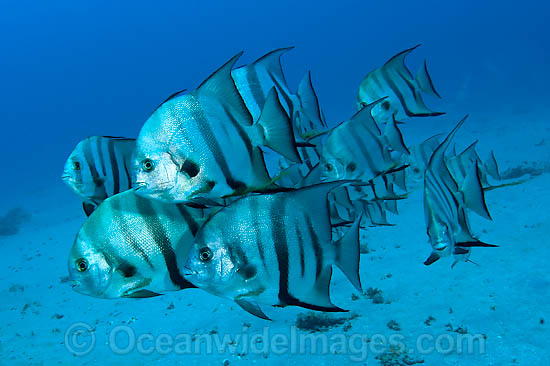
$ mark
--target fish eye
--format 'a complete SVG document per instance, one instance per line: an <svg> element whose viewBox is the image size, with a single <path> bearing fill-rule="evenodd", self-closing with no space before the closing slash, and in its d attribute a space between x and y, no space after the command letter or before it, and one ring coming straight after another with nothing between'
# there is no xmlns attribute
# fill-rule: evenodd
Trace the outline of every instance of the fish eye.
<svg viewBox="0 0 550 366"><path fill-rule="evenodd" d="M78 161L74 161L73 164L73 169L76 171L80 171L81 167L79 162Z"/></svg>
<svg viewBox="0 0 550 366"><path fill-rule="evenodd" d="M154 168L154 162L150 159L144 159L142 163L142 167L144 171L149 172L153 170Z"/></svg>
<svg viewBox="0 0 550 366"><path fill-rule="evenodd" d="M83 258L80 258L76 260L76 267L79 272L85 272L88 268L88 262L87 260Z"/></svg>
<svg viewBox="0 0 550 366"><path fill-rule="evenodd" d="M382 103L382 107L386 110L389 110L390 108L390 103L387 101L386 101Z"/></svg>
<svg viewBox="0 0 550 366"><path fill-rule="evenodd" d="M199 258L202 262L206 262L210 260L212 257L212 252L209 247L205 247L199 250Z"/></svg>
<svg viewBox="0 0 550 366"><path fill-rule="evenodd" d="M325 166L326 170L330 172L331 171L335 168L334 167L332 164L328 163Z"/></svg>

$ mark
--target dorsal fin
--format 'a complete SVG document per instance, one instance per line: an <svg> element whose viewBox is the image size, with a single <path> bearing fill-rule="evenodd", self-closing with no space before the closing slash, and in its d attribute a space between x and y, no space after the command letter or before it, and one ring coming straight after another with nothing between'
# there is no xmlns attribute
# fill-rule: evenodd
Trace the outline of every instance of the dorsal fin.
<svg viewBox="0 0 550 366"><path fill-rule="evenodd" d="M266 54L254 62L253 64L255 68L260 67L264 67L266 71L270 76L275 78L286 86L287 85L280 61L280 57L285 53L293 49L295 47L291 46L292 47L280 48L272 51Z"/></svg>
<svg viewBox="0 0 550 366"><path fill-rule="evenodd" d="M386 99L388 97L384 97L377 100L365 106L353 115L350 119L350 121L357 121L354 123L361 123L375 136L381 136L382 134L375 120L373 119L371 111L376 105Z"/></svg>
<svg viewBox="0 0 550 366"><path fill-rule="evenodd" d="M253 122L252 117L236 87L232 77L231 76L231 71L236 62L243 52L241 51L208 77L193 93L197 95L208 94L218 99L223 104L225 108L232 116L235 120L244 125L252 125Z"/></svg>
<svg viewBox="0 0 550 366"><path fill-rule="evenodd" d="M457 131L464 123L468 116L467 114L462 120L458 122L454 129L450 132L443 142L439 145L432 155L430 159L427 167L427 171L432 171L434 175L440 176L452 191L456 194L456 183L452 177L445 163L445 153Z"/></svg>
<svg viewBox="0 0 550 366"><path fill-rule="evenodd" d="M391 58L385 63L383 67L391 67L402 70L412 79L412 75L408 69L405 64L405 59L409 53L411 53L414 49L418 48L421 44L419 44L411 48L405 50L397 54Z"/></svg>
<svg viewBox="0 0 550 366"><path fill-rule="evenodd" d="M316 129L323 129L327 127L327 125L323 118L320 108L317 95L313 87L311 77L311 73L312 72L308 71L299 84L297 92L297 96L300 102L301 111L305 116L311 120Z"/></svg>

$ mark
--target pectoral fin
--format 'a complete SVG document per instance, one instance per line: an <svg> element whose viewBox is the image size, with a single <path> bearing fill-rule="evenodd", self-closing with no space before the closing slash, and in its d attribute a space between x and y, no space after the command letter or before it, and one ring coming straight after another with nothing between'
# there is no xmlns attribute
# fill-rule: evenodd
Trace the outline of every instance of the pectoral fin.
<svg viewBox="0 0 550 366"><path fill-rule="evenodd" d="M426 265L430 265L434 263L435 262L440 259L440 256L438 254L434 253L433 253L425 260L424 264Z"/></svg>
<svg viewBox="0 0 550 366"><path fill-rule="evenodd" d="M498 247L498 245L489 244L478 241L474 241L472 242L462 242L456 243L456 246L459 247Z"/></svg>
<svg viewBox="0 0 550 366"><path fill-rule="evenodd" d="M92 204L84 202L83 203L83 209L86 215L89 217L94 210L95 210L96 206Z"/></svg>
<svg viewBox="0 0 550 366"><path fill-rule="evenodd" d="M259 318L267 320L271 320L261 309L257 303L242 299L235 299L235 303L239 305L242 309Z"/></svg>
<svg viewBox="0 0 550 366"><path fill-rule="evenodd" d="M132 298L146 298L160 296L162 295L148 290L139 290L137 291L125 296L125 297Z"/></svg>

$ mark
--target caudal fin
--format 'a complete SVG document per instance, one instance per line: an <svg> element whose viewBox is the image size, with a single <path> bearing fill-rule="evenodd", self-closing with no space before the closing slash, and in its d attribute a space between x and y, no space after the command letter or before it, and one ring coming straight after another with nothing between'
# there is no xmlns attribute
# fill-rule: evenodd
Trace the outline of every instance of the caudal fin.
<svg viewBox="0 0 550 366"><path fill-rule="evenodd" d="M344 236L335 243L336 247L336 259L335 264L339 267L356 289L362 292L362 288L359 275L360 248L359 237L359 232L362 215L355 220L355 221L352 227L348 230Z"/></svg>
<svg viewBox="0 0 550 366"><path fill-rule="evenodd" d="M263 134L263 139L262 144L272 149L289 160L298 163L302 163L301 159L296 147L294 134L290 119L281 105L279 99L276 89L273 87L268 94L257 125L262 126Z"/></svg>

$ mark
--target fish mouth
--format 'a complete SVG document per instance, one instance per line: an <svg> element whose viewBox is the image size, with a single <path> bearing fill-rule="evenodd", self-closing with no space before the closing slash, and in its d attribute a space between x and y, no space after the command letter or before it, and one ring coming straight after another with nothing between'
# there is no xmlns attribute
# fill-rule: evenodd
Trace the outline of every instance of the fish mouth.
<svg viewBox="0 0 550 366"><path fill-rule="evenodd" d="M182 274L185 276L190 276L198 274L198 272L197 271L192 269L187 266L184 266L183 269Z"/></svg>
<svg viewBox="0 0 550 366"><path fill-rule="evenodd" d="M173 188L173 184L168 183L162 184L160 184L153 188L150 187L148 183L144 182L135 182L133 186L134 191L137 191L146 190L150 193L157 193L159 194L168 191Z"/></svg>
<svg viewBox="0 0 550 366"><path fill-rule="evenodd" d="M135 182L133 185L134 192L142 189L147 188L147 183L143 182Z"/></svg>

